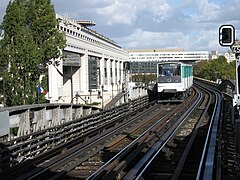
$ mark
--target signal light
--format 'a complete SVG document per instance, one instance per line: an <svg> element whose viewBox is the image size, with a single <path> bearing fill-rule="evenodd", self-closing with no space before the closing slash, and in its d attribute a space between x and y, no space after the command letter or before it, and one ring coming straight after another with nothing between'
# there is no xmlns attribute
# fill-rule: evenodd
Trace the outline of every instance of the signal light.
<svg viewBox="0 0 240 180"><path fill-rule="evenodd" d="M219 29L219 44L222 46L230 46L234 44L235 40L235 30L234 26L230 25L222 25Z"/></svg>

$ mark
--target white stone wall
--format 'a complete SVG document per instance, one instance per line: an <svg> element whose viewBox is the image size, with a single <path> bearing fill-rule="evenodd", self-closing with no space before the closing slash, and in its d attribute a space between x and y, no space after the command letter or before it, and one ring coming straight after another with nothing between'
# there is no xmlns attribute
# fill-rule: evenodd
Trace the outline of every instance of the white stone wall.
<svg viewBox="0 0 240 180"><path fill-rule="evenodd" d="M56 67L52 66L54 65L49 65L48 68L49 84L47 98L48 99L53 103L58 102L60 96L61 97L63 94L63 77L60 75L59 74L56 68L58 68L61 73L62 71L62 62L60 62L60 65Z"/></svg>
<svg viewBox="0 0 240 180"><path fill-rule="evenodd" d="M114 97L117 93L117 89L121 89L124 77L123 76L123 62L128 60L128 52L122 49L115 44L110 40L105 37L98 35L92 35L83 31L81 31L82 27L73 21L69 20L67 25L60 21L59 29L65 32L67 40L67 45L63 50L81 54L81 60L79 69L74 73L73 78L73 97L78 93L82 98L74 98L73 103L84 103L84 100L94 102L102 102L102 99L98 99L98 91L102 92L101 86L104 85L104 89L103 96L105 104L112 99L112 87L111 83L114 82L113 91ZM52 65L49 68L49 92L48 97L51 103L61 102L70 103L71 101L71 87L70 78L63 86L63 78L56 70ZM90 56L94 56L100 58L100 76L100 82L97 89L93 89L90 98L89 85L88 58ZM107 66L107 79L105 79L104 68L105 64L104 62L107 58L106 68ZM118 69L119 68L117 76L117 83L115 77L115 63ZM61 63L58 67L62 73L63 66ZM112 62L112 79L110 74L111 60ZM121 80L120 78L119 71L121 74ZM61 16L57 15L61 20ZM117 84L120 80L121 84Z"/></svg>

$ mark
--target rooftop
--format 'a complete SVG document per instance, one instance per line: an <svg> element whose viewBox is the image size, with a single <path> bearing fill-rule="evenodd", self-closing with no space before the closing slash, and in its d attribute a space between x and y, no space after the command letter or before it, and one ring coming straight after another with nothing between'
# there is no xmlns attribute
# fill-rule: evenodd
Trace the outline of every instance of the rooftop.
<svg viewBox="0 0 240 180"><path fill-rule="evenodd" d="M182 52L185 50L181 48L174 48L172 49L128 49L128 52Z"/></svg>

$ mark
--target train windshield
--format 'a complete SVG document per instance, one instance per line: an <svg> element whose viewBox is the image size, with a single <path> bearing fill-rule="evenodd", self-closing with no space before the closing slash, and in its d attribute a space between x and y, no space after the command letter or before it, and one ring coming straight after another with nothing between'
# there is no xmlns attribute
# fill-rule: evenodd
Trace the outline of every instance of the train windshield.
<svg viewBox="0 0 240 180"><path fill-rule="evenodd" d="M174 63L171 63L167 64L159 64L158 66L158 70L159 76L180 76L181 74L180 75L181 71L180 72L181 68L181 65L179 64Z"/></svg>

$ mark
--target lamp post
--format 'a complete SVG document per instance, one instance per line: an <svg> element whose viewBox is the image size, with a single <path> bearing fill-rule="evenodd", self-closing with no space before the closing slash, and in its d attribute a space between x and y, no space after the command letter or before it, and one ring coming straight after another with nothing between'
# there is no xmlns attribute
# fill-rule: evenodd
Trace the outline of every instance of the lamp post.
<svg viewBox="0 0 240 180"><path fill-rule="evenodd" d="M112 100L113 98L113 87L114 83L113 82L111 83L112 87Z"/></svg>
<svg viewBox="0 0 240 180"><path fill-rule="evenodd" d="M102 92L102 111L104 107L104 106L103 102L104 104L103 95L104 85L101 86Z"/></svg>
<svg viewBox="0 0 240 180"><path fill-rule="evenodd" d="M92 101L91 97L92 91L92 90L93 89L89 89L88 91L90 94L90 105Z"/></svg>

